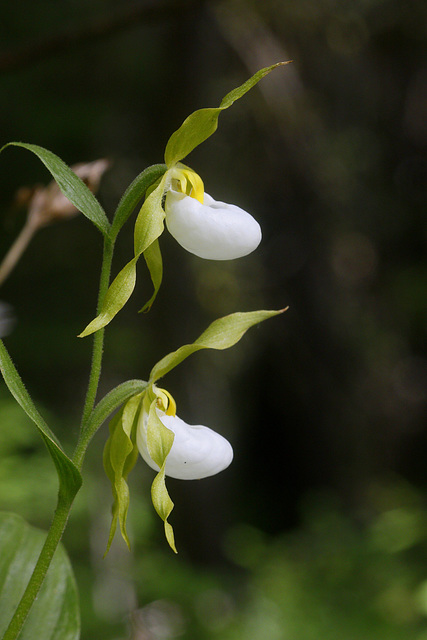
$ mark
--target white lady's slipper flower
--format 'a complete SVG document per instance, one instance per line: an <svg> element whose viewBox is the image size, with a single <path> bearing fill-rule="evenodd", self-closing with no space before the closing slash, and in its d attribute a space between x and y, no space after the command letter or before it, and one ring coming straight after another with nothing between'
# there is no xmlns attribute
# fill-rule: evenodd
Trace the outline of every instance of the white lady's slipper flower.
<svg viewBox="0 0 427 640"><path fill-rule="evenodd" d="M200 425L189 425L175 414L175 406L172 399L173 407L166 412L156 406L157 416L166 428L174 434L174 442L165 462L165 474L170 477L187 480L199 479L215 475L229 466L233 458L233 451L231 445L224 437L207 427ZM147 441L148 414L143 408L137 430L137 447L144 460L152 469L159 471L159 467L152 459L149 453Z"/></svg>
<svg viewBox="0 0 427 640"><path fill-rule="evenodd" d="M248 213L237 206L216 201L203 190L203 183L197 174L187 168L183 169L177 168L173 170L171 185L166 194L165 204L166 222L167 227L172 236L188 251L202 258L216 260L229 260L245 256L257 248L261 240L261 229L257 221Z"/></svg>

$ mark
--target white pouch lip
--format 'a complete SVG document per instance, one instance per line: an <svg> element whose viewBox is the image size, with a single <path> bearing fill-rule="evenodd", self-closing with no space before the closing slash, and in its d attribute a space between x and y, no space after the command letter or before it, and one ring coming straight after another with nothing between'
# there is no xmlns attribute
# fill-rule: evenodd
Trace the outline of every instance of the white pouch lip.
<svg viewBox="0 0 427 640"><path fill-rule="evenodd" d="M226 260L235 259L247 255L256 249L260 242L262 235L260 225L251 215L236 205L229 204L214 200L208 193L204 192L204 204L185 194L171 189L167 192L165 202L166 226L173 237L188 251L202 258L216 260Z"/></svg>
<svg viewBox="0 0 427 640"><path fill-rule="evenodd" d="M233 450L230 443L222 436L208 427L201 425L190 425L177 416L166 415L162 410L156 409L158 415L164 426L174 433L174 442L165 463L165 475L177 479L192 480L205 478L217 474L229 466L233 458ZM137 443L138 449L143 459L152 469L159 471L158 465L153 461L148 452L146 431L148 416L144 411L137 428Z"/></svg>

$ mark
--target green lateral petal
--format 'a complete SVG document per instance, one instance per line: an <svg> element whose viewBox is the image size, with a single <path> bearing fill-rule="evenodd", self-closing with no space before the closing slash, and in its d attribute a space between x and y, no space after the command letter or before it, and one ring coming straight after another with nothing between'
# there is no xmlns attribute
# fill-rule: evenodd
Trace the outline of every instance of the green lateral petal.
<svg viewBox="0 0 427 640"><path fill-rule="evenodd" d="M100 314L93 320L89 324L78 337L85 337L106 326L112 319L123 307L130 297L134 289L136 281L136 266L137 258L135 257L120 271L110 286L105 297Z"/></svg>
<svg viewBox="0 0 427 640"><path fill-rule="evenodd" d="M165 471L163 467L155 478L152 484L151 493L153 505L156 511L164 523L165 536L169 545L176 554L177 552L172 525L168 521L168 517L173 509L174 505L168 493L165 482Z"/></svg>
<svg viewBox="0 0 427 640"><path fill-rule="evenodd" d="M110 435L104 448L103 461L105 471L111 483L113 496L112 520L106 553L109 551L115 533L118 520L122 537L130 549L130 544L126 529L126 521L130 498L129 493L129 488L126 482L128 475L134 466L138 457L138 453L133 432L133 427L141 405L142 393L129 399L122 409L112 420L109 427Z"/></svg>
<svg viewBox="0 0 427 640"><path fill-rule="evenodd" d="M155 240L145 251L143 255L150 273L151 279L154 287L154 291L152 296L142 308L139 312L148 312L153 304L161 285L163 276L163 266L162 257L158 240Z"/></svg>
<svg viewBox="0 0 427 640"><path fill-rule="evenodd" d="M145 252L157 239L163 231L165 214L162 205L163 194L167 177L166 173L157 188L150 194L143 204L136 221L134 234L135 256L119 273L109 288L106 295L99 315L93 320L89 324L78 337L85 337L106 326L123 307L131 296L136 283L136 264L141 254ZM155 294L151 301L153 301L161 282L161 274L157 258L157 265L153 267L155 273L150 271L155 288ZM156 255L156 251L154 247L151 253L154 261Z"/></svg>
<svg viewBox="0 0 427 640"><path fill-rule="evenodd" d="M115 534L118 516L118 503L119 505L118 495L116 487L116 483L115 472L111 463L111 449L112 435L121 421L122 416L122 412L119 412L111 421L109 427L110 435L105 445L103 453L103 464L105 473L110 481L113 495L112 518L107 546L104 556L108 553L110 547Z"/></svg>
<svg viewBox="0 0 427 640"><path fill-rule="evenodd" d="M167 178L167 172L157 187L147 198L142 206L137 218L135 225L134 236L134 248L135 258L138 258L161 235L164 229L164 223L165 213L162 206L162 202Z"/></svg>
<svg viewBox="0 0 427 640"><path fill-rule="evenodd" d="M135 444L132 438L132 429L137 412L141 404L141 396L140 394L129 399L124 406L121 416L120 428L116 428L112 434L112 438L110 454L110 459L112 467L115 473L116 478L124 476L126 477L134 465L132 465L128 458L131 453L136 449Z"/></svg>
<svg viewBox="0 0 427 640"><path fill-rule="evenodd" d="M12 142L5 145L0 151L9 146L15 146L24 148L37 155L50 172L61 191L83 215L93 222L94 225L107 237L110 230L110 224L104 211L97 199L84 182L57 156L51 152L39 146L35 145L17 142Z"/></svg>
<svg viewBox="0 0 427 640"><path fill-rule="evenodd" d="M168 167L171 167L184 158L196 147L203 142L217 130L219 113L228 108L238 99L247 93L260 80L274 69L288 63L282 62L262 69L259 71L243 84L226 95L218 108L211 108L201 109L196 111L186 118L180 128L173 133L166 146L165 155L165 161Z"/></svg>
<svg viewBox="0 0 427 640"><path fill-rule="evenodd" d="M82 479L80 473L77 468L68 456L63 451L57 439L37 410L20 377L2 341L0 339L0 369L6 384L9 390L23 410L35 424L44 442L55 465L59 480L60 493L60 497L67 502L71 504L82 483Z"/></svg>
<svg viewBox="0 0 427 640"><path fill-rule="evenodd" d="M174 539L173 528L167 520L174 506L166 487L165 480L165 465L167 457L172 447L174 439L174 434L163 425L156 412L156 399L151 403L147 426L147 444L150 455L156 464L160 467L160 471L156 476L152 484L151 493L153 505L156 511L164 523L165 535L168 542L173 551L177 553Z"/></svg>
<svg viewBox="0 0 427 640"><path fill-rule="evenodd" d="M167 355L157 363L151 371L149 383L153 383L170 371L190 355L199 350L206 348L221 350L227 349L237 343L249 328L265 320L275 316L283 312L284 310L265 310L243 313L239 312L226 316L215 321L208 327L194 343L182 346L177 350Z"/></svg>
<svg viewBox="0 0 427 640"><path fill-rule="evenodd" d="M158 239L164 229L164 223L165 213L162 206L163 197L166 183L168 177L166 172L163 177L155 189L149 194L141 208L136 221L134 231L134 250L135 256L133 260L135 265L142 253L144 255L154 287L154 292L150 299L140 311L149 311L156 297L162 281L163 273L163 267L161 254Z"/></svg>

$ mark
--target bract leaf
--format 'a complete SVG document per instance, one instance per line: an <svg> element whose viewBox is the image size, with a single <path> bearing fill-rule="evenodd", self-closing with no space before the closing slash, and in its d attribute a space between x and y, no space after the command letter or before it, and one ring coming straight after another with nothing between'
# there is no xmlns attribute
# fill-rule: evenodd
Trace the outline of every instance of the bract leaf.
<svg viewBox="0 0 427 640"><path fill-rule="evenodd" d="M130 544L126 529L126 522L129 503L129 489L126 481L129 473L135 464L138 456L138 450L135 443L135 437L133 433L133 428L141 403L142 395L140 394L129 399L121 410L110 422L110 435L105 446L103 455L104 469L111 483L113 496L112 520L106 553L108 552L115 534L116 526L118 521L123 538L130 549Z"/></svg>
<svg viewBox="0 0 427 640"><path fill-rule="evenodd" d="M2 341L0 339L0 369L8 389L25 412L35 424L44 442L55 465L59 480L59 492L61 497L70 504L78 491L82 483L82 479L79 471L72 461L63 451L56 437L50 429L36 408L17 371Z"/></svg>
<svg viewBox="0 0 427 640"><path fill-rule="evenodd" d="M41 147L36 145L18 142L10 142L2 147L1 151L9 146L15 146L24 148L35 154L49 170L61 191L83 215L93 222L94 225L107 237L110 230L110 224L104 211L97 199L84 182L57 156L51 152Z"/></svg>
<svg viewBox="0 0 427 640"><path fill-rule="evenodd" d="M286 62L281 62L260 70L242 85L228 93L224 98L218 108L208 108L195 111L186 118L180 128L173 133L166 146L165 155L165 162L169 168L187 156L191 151L214 133L218 125L218 117L223 110L229 108L236 100L240 98L246 93L266 75L274 69L288 63Z"/></svg>
<svg viewBox="0 0 427 640"><path fill-rule="evenodd" d="M174 505L167 490L165 482L165 465L167 457L172 447L174 439L174 433L166 428L158 417L156 410L156 399L151 404L149 412L147 427L147 446L151 457L160 469L152 484L151 493L153 505L160 518L164 521L165 535L168 542L173 551L177 554L174 538L173 528L168 521L168 517L173 509Z"/></svg>
<svg viewBox="0 0 427 640"><path fill-rule="evenodd" d="M147 382L140 380L129 380L119 385L104 396L96 406L90 416L86 427L84 433L90 433L92 437L107 418L112 413L127 400L132 397L143 392L147 386Z"/></svg>
<svg viewBox="0 0 427 640"><path fill-rule="evenodd" d="M150 273L151 279L154 287L154 291L152 296L142 308L140 312L148 312L150 309L156 297L161 285L163 276L163 266L162 257L158 240L155 240L145 251L143 255Z"/></svg>
<svg viewBox="0 0 427 640"><path fill-rule="evenodd" d="M221 350L227 349L237 343L249 328L267 319L276 316L285 310L261 310L258 311L242 313L240 312L229 315L214 321L201 335L194 343L185 345L167 355L158 362L152 369L150 376L149 384L153 383L163 376L179 364L186 358L193 353L199 350L206 348Z"/></svg>
<svg viewBox="0 0 427 640"><path fill-rule="evenodd" d="M38 638L45 640L78 640L80 633L80 621L77 589L71 566L64 548L61 544L56 551L42 586L19 636L20 640L34 640ZM33 570L46 537L46 533L31 526L16 514L2 512L0 516L0 537L1 543L0 566L0 637L2 637L23 594Z"/></svg>
<svg viewBox="0 0 427 640"><path fill-rule="evenodd" d="M158 180L165 172L167 168L165 164L157 164L149 167L139 174L128 187L121 199L115 213L112 224L110 235L111 239L114 239L121 228L125 223L135 208L144 196L148 188Z"/></svg>
<svg viewBox="0 0 427 640"><path fill-rule="evenodd" d="M171 167L186 157L192 151L209 137L216 131L218 124L218 118L223 108L206 108L195 111L186 118L180 128L172 134L168 141L165 151L165 161L168 167Z"/></svg>

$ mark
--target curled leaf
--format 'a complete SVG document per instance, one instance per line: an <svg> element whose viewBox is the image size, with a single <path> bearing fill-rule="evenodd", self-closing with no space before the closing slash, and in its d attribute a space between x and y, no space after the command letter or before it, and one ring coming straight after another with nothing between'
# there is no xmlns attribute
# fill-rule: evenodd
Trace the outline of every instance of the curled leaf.
<svg viewBox="0 0 427 640"><path fill-rule="evenodd" d="M289 62L280 62L260 70L244 83L240 86L234 89L225 96L218 108L207 108L198 110L194 112L186 118L180 128L173 133L167 144L165 152L165 161L168 167L171 167L184 158L194 149L214 133L217 129L219 116L222 111L228 108L238 99L244 95L265 76L277 67L287 64Z"/></svg>
<svg viewBox="0 0 427 640"><path fill-rule="evenodd" d="M153 368L150 375L149 384L153 383L170 371L190 355L199 350L206 348L221 350L227 349L237 343L249 328L265 320L282 313L284 309L280 310L263 310L243 313L239 312L224 317L214 321L201 335L195 342L183 346L167 355L158 362Z"/></svg>

